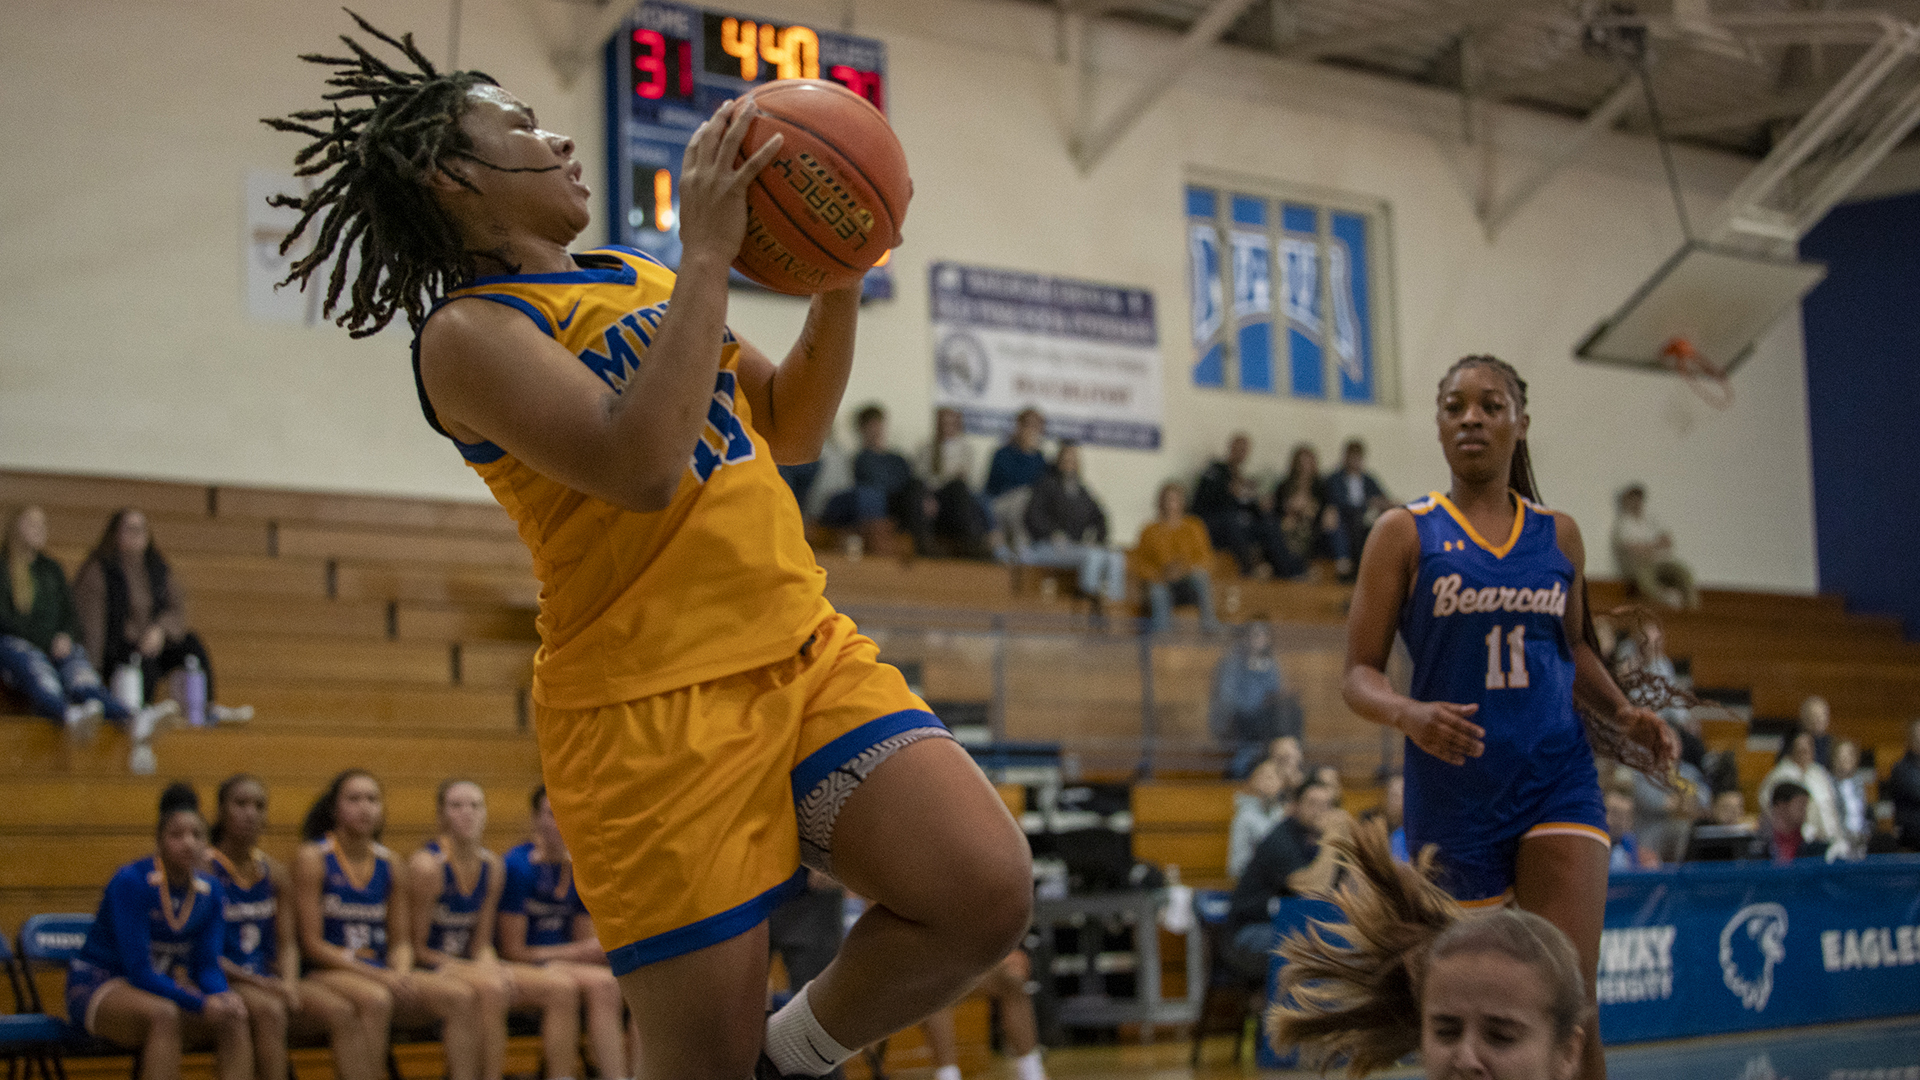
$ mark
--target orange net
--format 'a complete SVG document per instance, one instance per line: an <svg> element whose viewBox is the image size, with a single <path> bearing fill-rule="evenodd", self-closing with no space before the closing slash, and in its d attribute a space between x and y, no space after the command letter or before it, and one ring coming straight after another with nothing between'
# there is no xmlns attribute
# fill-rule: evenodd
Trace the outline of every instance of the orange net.
<svg viewBox="0 0 1920 1080"><path fill-rule="evenodd" d="M1713 408L1722 409L1730 407L1734 398L1734 392L1726 373L1700 353L1686 336L1675 336L1667 341L1661 350L1660 358L1662 366L1680 375L1700 398Z"/></svg>

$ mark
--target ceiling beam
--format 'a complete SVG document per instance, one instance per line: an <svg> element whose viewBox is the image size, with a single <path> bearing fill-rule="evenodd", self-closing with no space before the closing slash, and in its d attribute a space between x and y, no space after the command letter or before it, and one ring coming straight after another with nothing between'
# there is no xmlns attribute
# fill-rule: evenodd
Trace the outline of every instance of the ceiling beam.
<svg viewBox="0 0 1920 1080"><path fill-rule="evenodd" d="M1361 49L1415 33L1456 30L1464 25L1477 25L1501 21L1525 10L1547 7L1556 0L1454 0L1435 9L1417 15L1388 18L1366 26L1291 42L1274 51L1285 59L1316 59L1324 56Z"/></svg>
<svg viewBox="0 0 1920 1080"><path fill-rule="evenodd" d="M1594 138L1612 129L1629 107L1643 95L1638 79L1630 76L1622 80L1601 104L1591 111L1576 130L1526 177L1498 199L1482 217L1482 224L1490 239L1566 166Z"/></svg>
<svg viewBox="0 0 1920 1080"><path fill-rule="evenodd" d="M1146 75L1106 120L1095 124L1090 106L1082 112L1070 143L1070 150L1082 172L1089 171L1173 84L1252 4L1254 0L1213 0L1210 6L1188 30L1172 53ZM1090 102L1090 96L1083 90L1083 100ZM1087 63L1083 48L1080 64ZM1085 71L1078 77L1086 80Z"/></svg>

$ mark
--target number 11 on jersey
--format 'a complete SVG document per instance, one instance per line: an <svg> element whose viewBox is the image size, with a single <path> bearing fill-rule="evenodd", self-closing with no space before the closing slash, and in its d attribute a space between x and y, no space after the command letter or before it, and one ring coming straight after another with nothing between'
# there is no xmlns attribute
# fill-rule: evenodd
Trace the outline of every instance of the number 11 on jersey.
<svg viewBox="0 0 1920 1080"><path fill-rule="evenodd" d="M1496 624L1486 637L1488 661L1485 683L1487 689L1527 689L1530 684L1526 663L1525 644L1525 625L1518 625L1504 631L1509 657L1509 671L1502 670L1501 642L1504 628Z"/></svg>

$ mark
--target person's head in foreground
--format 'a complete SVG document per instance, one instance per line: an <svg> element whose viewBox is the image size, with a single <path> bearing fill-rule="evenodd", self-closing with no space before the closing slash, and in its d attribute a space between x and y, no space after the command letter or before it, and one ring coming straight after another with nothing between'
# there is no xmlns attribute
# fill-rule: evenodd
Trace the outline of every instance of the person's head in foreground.
<svg viewBox="0 0 1920 1080"><path fill-rule="evenodd" d="M1312 930L1288 935L1278 949L1288 962L1280 977L1293 1002L1274 1006L1266 1020L1275 1046L1299 1045L1305 1060L1324 1063L1344 1057L1349 1077L1392 1067L1404 1055L1418 1049L1427 1078L1500 1080L1568 1080L1576 1074L1591 1017L1577 953L1566 935L1540 916L1514 909L1469 915L1433 881L1431 848L1411 866L1393 861L1385 830L1376 823L1357 829L1352 839L1333 841L1350 873L1333 897L1348 921L1347 941Z"/></svg>

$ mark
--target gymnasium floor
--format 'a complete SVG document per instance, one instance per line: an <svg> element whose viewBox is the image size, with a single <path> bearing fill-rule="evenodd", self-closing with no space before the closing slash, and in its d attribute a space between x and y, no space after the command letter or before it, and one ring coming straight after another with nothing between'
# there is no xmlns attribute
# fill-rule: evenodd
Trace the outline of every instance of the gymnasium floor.
<svg viewBox="0 0 1920 1080"><path fill-rule="evenodd" d="M1752 1036L1707 1038L1620 1048L1609 1052L1609 1080L1920 1080L1920 1016L1897 1020L1772 1032ZM1227 1046L1224 1036L1208 1045L1210 1063L1197 1070L1188 1067L1189 1044L1179 1040L1144 1046L1077 1048L1051 1052L1046 1059L1049 1075L1056 1080L1099 1077L1117 1080L1200 1080L1257 1075L1278 1078L1314 1075L1276 1072L1260 1073L1249 1065L1226 1064ZM990 1071L969 1074L968 1080L1014 1076L1009 1064L997 1060ZM892 1080L924 1080L930 1070L897 1070ZM1378 1075L1397 1078L1419 1076L1411 1069Z"/></svg>

